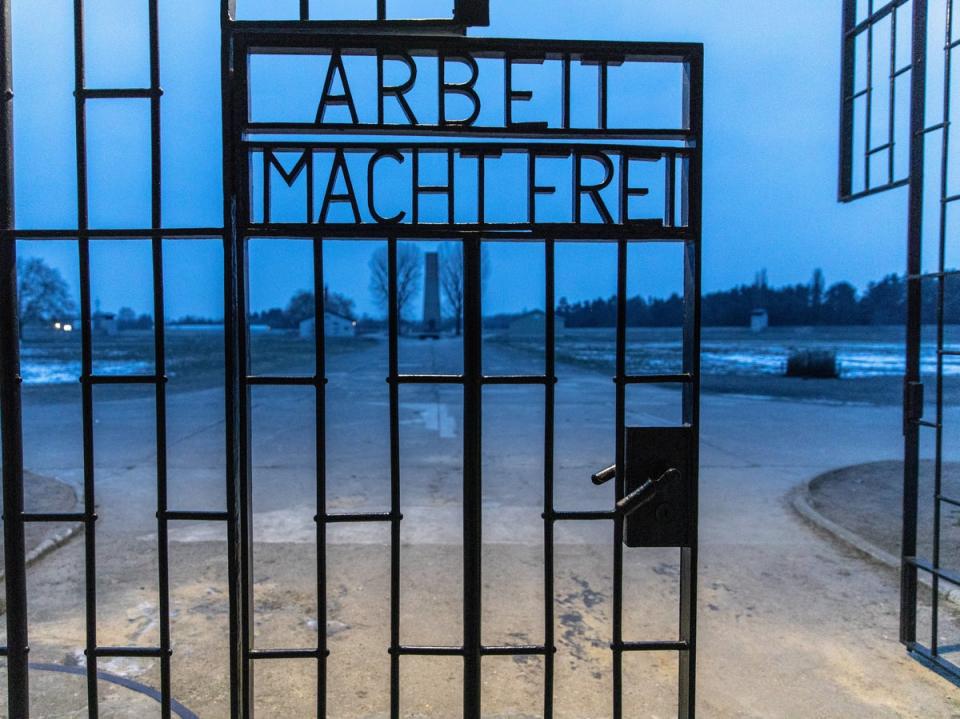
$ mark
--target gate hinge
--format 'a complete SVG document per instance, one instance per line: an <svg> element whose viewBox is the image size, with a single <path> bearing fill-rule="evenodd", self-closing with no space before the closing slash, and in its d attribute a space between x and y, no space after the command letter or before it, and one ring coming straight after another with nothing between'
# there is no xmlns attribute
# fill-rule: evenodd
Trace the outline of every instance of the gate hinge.
<svg viewBox="0 0 960 719"><path fill-rule="evenodd" d="M922 382L911 381L907 380L904 386L904 435L908 431L909 425L918 421L922 418L924 410L924 386Z"/></svg>

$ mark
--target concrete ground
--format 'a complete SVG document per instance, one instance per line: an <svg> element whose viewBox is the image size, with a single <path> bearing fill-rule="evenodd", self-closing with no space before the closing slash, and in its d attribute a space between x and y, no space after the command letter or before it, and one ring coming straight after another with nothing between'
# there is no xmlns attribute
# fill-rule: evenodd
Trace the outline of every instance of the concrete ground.
<svg viewBox="0 0 960 719"><path fill-rule="evenodd" d="M897 641L897 577L846 551L807 527L789 509L784 498L795 485L835 467L901 455L900 414L893 408L705 395L702 426L699 709L704 717L960 717L960 690L908 658ZM254 468L256 645L260 648L313 646L317 628L314 528L314 402L308 389L259 388L254 395ZM456 645L462 636L460 574L460 394L455 387L417 387L401 389L403 513L401 642ZM543 641L542 526L543 388L501 387L486 389L484 415L484 637L489 645ZM158 641L153 402L109 399L96 404L98 626L100 644L152 646ZM330 527L328 551L329 715L352 718L383 717L388 706L388 536L386 526ZM581 719L610 716L611 529L607 523L575 523L557 528L555 608L557 647L556 716ZM170 541L174 695L199 717L227 716L225 542L223 525L174 523ZM331 511L383 511L390 500L385 346L379 346L332 357L328 370L328 496ZM609 509L612 487L593 487L588 475L611 461L613 453L613 385L608 376L565 365L558 372L556 431L557 508ZM174 380L169 401L170 506L179 509L221 509L224 503L222 395L216 390L179 393ZM30 574L31 661L75 666L83 662L83 542L80 538L32 567ZM675 637L678 553L674 550L626 550L625 638L639 640ZM80 485L81 466L77 407L27 404L25 415L29 470ZM484 714L491 717L534 717L542 711L543 661L534 657L496 657L484 663ZM404 658L401 669L402 714L411 718L459 716L460 660ZM254 683L260 717L311 716L317 673L311 661L258 663ZM627 658L625 716L668 717L675 712L676 658L669 654ZM32 673L32 697L38 717L81 716L86 702L82 677L39 670ZM672 424L679 420L680 394L670 388L631 388L628 406L630 424ZM402 371L458 371L458 342L403 342ZM101 685L101 717L153 716L158 706L143 695L105 680ZM155 662L124 659L103 662L100 669L148 687L159 686ZM487 373L535 372L532 358L490 345Z"/></svg>

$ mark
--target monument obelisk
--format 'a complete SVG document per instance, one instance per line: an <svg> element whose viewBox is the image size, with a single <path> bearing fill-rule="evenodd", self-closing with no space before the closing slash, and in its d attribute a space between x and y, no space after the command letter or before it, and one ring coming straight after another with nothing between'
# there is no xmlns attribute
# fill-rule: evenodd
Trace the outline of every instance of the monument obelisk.
<svg viewBox="0 0 960 719"><path fill-rule="evenodd" d="M439 260L437 252L427 252L425 256L425 273L423 319L423 333L439 333L441 322L441 314L439 280Z"/></svg>

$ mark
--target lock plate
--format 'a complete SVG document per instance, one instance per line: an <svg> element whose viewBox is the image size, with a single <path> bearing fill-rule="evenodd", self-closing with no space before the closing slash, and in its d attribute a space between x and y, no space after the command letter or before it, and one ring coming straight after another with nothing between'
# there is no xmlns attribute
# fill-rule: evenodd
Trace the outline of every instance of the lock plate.
<svg viewBox="0 0 960 719"><path fill-rule="evenodd" d="M659 477L672 468L679 471L680 477L659 483L655 497L625 518L624 541L627 547L691 547L691 500L695 495L697 476L693 462L693 431L689 426L676 427L630 427L626 428L625 493L628 494L648 480Z"/></svg>

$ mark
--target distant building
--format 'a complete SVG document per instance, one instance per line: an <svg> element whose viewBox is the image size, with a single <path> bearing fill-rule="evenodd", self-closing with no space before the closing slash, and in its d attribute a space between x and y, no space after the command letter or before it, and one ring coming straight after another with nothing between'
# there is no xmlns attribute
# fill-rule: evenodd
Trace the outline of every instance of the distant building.
<svg viewBox="0 0 960 719"><path fill-rule="evenodd" d="M108 312L102 312L98 310L92 314L92 328L94 333L107 335L108 336L113 336L117 334L119 329L116 314Z"/></svg>
<svg viewBox="0 0 960 719"><path fill-rule="evenodd" d="M325 336L330 337L353 337L356 333L356 323L349 318L330 312L325 312L324 319L324 324ZM299 337L306 339L311 339L315 337L315 318L311 317L300 322L299 327Z"/></svg>
<svg viewBox="0 0 960 719"><path fill-rule="evenodd" d="M751 313L751 322L750 327L753 332L761 332L767 328L769 324L769 319L767 309L759 308L761 309L754 309Z"/></svg>
<svg viewBox="0 0 960 719"><path fill-rule="evenodd" d="M508 327L508 334L515 337L545 337L546 313L541 310L534 310L518 316L511 320ZM557 316L555 319L555 332L560 334L565 328L565 322L564 318Z"/></svg>
<svg viewBox="0 0 960 719"><path fill-rule="evenodd" d="M427 334L439 333L441 324L441 310L439 280L439 258L437 252L427 252L425 256L425 273L423 319L422 331Z"/></svg>

